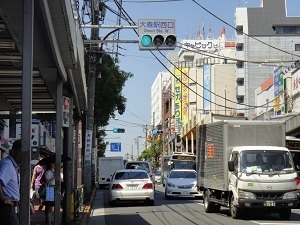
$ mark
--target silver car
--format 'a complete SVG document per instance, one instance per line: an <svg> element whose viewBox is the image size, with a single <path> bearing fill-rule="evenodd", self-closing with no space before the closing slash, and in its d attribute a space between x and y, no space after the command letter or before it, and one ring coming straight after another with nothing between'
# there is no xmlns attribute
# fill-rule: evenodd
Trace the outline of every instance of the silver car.
<svg viewBox="0 0 300 225"><path fill-rule="evenodd" d="M185 169L174 169L176 170L171 170L169 175L167 178L165 188L165 198L168 199L171 197L193 197L200 198L202 195L202 193L198 191L197 184L197 174L195 170Z"/></svg>
<svg viewBox="0 0 300 225"><path fill-rule="evenodd" d="M124 201L144 201L148 205L154 205L154 184L145 170L133 169L125 169L116 171L112 177L109 187L109 203L111 206L115 206L117 202Z"/></svg>

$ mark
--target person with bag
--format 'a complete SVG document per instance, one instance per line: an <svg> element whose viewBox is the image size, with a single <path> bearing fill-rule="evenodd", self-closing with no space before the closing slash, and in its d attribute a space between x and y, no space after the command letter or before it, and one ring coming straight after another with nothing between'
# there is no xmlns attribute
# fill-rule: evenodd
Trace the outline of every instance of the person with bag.
<svg viewBox="0 0 300 225"><path fill-rule="evenodd" d="M39 211L42 210L43 206L44 196L45 191L41 189L43 189L44 188L45 178L46 166L38 164L38 165L35 166L34 169L31 182L31 189L35 191L35 195L37 200L38 198L39 207ZM40 157L39 160L41 160L44 158Z"/></svg>
<svg viewBox="0 0 300 225"><path fill-rule="evenodd" d="M9 156L0 160L0 215L1 225L19 225L19 212L20 190L20 179L19 172L21 160L21 140L16 140L13 144L12 148L11 148Z"/></svg>
<svg viewBox="0 0 300 225"><path fill-rule="evenodd" d="M51 216L54 206L54 195L55 177L55 165L54 163L50 163L50 167L49 170L46 171L45 175L46 183L47 187L46 188L45 206L46 223L47 225L51 225Z"/></svg>

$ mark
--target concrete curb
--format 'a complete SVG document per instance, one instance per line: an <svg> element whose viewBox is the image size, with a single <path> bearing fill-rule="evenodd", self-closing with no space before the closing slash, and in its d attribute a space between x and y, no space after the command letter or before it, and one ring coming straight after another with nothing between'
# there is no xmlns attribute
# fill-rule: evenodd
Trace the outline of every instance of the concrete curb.
<svg viewBox="0 0 300 225"><path fill-rule="evenodd" d="M86 225L89 220L90 216L91 208L91 206L93 202L96 189L97 188L93 188L93 191L92 189L90 200L86 202L86 204L82 213L83 213L82 219L81 220L79 224L80 225Z"/></svg>

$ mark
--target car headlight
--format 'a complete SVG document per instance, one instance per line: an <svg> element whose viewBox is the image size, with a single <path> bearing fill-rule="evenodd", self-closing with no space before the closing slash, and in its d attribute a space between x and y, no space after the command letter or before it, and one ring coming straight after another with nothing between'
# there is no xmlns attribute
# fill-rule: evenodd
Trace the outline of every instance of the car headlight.
<svg viewBox="0 0 300 225"><path fill-rule="evenodd" d="M175 185L173 183L167 182L167 186L171 187L175 187Z"/></svg>
<svg viewBox="0 0 300 225"><path fill-rule="evenodd" d="M282 199L296 199L297 197L297 192L293 191L294 192L288 192L283 195Z"/></svg>
<svg viewBox="0 0 300 225"><path fill-rule="evenodd" d="M237 196L241 199L256 199L255 195L253 193L241 190L239 190L239 196Z"/></svg>

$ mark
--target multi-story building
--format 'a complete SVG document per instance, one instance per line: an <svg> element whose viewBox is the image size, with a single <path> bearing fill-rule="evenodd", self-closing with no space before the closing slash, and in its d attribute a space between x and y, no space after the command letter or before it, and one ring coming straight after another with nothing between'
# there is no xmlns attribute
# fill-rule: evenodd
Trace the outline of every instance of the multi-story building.
<svg viewBox="0 0 300 225"><path fill-rule="evenodd" d="M169 57L169 70L172 74L168 73L170 77L162 79L163 75L159 73L151 88L152 102L152 113L154 126L160 125L164 132L167 152L178 151L186 151L193 152L195 139L196 135L195 127L206 114L211 113L231 115L235 113L236 101L235 96L235 63L232 59L235 54L235 42L226 40L225 33L225 29L222 29L221 36L217 39L208 39L182 40L177 57ZM180 138L184 141L184 146L179 142ZM161 120L157 119L160 111Z"/></svg>
<svg viewBox="0 0 300 225"><path fill-rule="evenodd" d="M236 57L240 60L236 64L236 95L238 103L237 108L237 112L250 118L255 117L255 91L264 81L273 76L274 67L281 65L286 68L290 67L296 60L299 60L300 46L300 17L287 17L286 0L261 0L260 6L252 8L236 8L235 17L236 37Z"/></svg>
<svg viewBox="0 0 300 225"><path fill-rule="evenodd" d="M163 111L162 100L163 94L162 92L163 88L170 79L170 75L171 76L169 72L160 72L157 76L153 83L151 87L151 105L152 125L152 129L156 129L159 127L157 126L162 126L162 109Z"/></svg>
<svg viewBox="0 0 300 225"><path fill-rule="evenodd" d="M259 107L256 108L256 113L257 117L254 119L269 120L284 120L286 124L286 135L300 137L300 87L299 83L300 77L300 65L296 64L293 68L283 70L283 68L279 67L274 70L274 76L270 78L264 82L256 89L255 94L255 99L256 103Z"/></svg>

